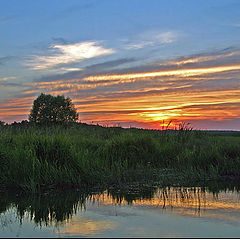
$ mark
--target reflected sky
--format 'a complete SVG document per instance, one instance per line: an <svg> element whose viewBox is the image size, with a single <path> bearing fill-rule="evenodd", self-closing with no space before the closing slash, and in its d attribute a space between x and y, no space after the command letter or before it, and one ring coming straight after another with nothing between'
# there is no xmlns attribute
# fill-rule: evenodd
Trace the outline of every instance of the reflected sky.
<svg viewBox="0 0 240 240"><path fill-rule="evenodd" d="M81 199L81 204L77 203L77 195L75 195L72 207L73 211L70 211L70 205L68 206L59 200L58 204L54 205L54 199L50 196L37 198L40 205L26 201L20 202L14 200L0 215L1 225L0 237L111 237L237 237L240 233L240 204L240 194L235 190L222 190L214 193L205 188L195 187L196 188L171 187L169 188L156 188L148 193L142 194L138 190L134 191L116 192L106 191L85 196L85 200ZM20 209L23 209L22 203L25 203L25 210L21 213ZM64 213L63 206L66 206L66 212L70 214ZM63 218L56 218L53 216L66 216ZM38 207L46 205L47 209ZM41 214L42 211L42 220L39 221ZM49 212L48 209L55 209Z"/></svg>

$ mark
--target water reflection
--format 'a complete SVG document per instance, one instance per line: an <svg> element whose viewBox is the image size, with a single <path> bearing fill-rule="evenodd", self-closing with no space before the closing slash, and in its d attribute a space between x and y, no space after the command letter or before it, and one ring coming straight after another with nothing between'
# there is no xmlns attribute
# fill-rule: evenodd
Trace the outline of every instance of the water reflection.
<svg viewBox="0 0 240 240"><path fill-rule="evenodd" d="M169 212L185 216L190 215L188 216L198 217L213 218L217 220L230 222L233 223L240 223L240 196L238 187L218 189L218 191L211 191L211 188L205 187L168 187L166 188L159 188L155 189L153 196L148 198L139 196L135 197L131 196L129 201L129 193L124 196L123 193L119 195L115 193L106 192L102 194L95 197L103 204L131 204L136 207L148 208L152 208L159 211L164 212Z"/></svg>
<svg viewBox="0 0 240 240"><path fill-rule="evenodd" d="M11 193L5 192L1 193L0 204L0 230L11 228L12 224L17 223L21 225L26 219L30 222L40 227L48 227L53 226L57 229L58 234L63 234L67 236L86 236L113 229L118 228L118 222L114 221L112 217L120 216L123 217L138 217L136 211L131 211L129 207L125 210L124 206L129 206L133 209L140 209L144 211L153 211L160 214L164 213L201 218L212 219L232 224L240 224L240 202L239 187L235 185L220 185L215 183L204 187L164 187L164 188L144 186L140 187L132 186L128 186L123 189L109 189L104 191L94 192L70 191L40 194L38 195L30 195ZM86 213L91 211L99 214L93 217Z"/></svg>
<svg viewBox="0 0 240 240"><path fill-rule="evenodd" d="M71 222L67 222L63 227L63 228L59 230L59 233L69 236L84 235L91 235L96 233L97 232L106 231L104 230L112 229L116 228L116 224L111 221L107 220L93 220L83 216L75 215L71 220Z"/></svg>

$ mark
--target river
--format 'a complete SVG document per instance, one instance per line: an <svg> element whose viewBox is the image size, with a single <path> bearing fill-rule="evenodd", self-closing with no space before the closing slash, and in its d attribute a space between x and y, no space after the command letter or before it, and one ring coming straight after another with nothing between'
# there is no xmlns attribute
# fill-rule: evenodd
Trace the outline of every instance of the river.
<svg viewBox="0 0 240 240"><path fill-rule="evenodd" d="M221 188L197 187L146 187L138 188L131 186L123 190L107 190L100 192L93 192L69 191L54 193L46 193L39 195L29 195L18 193L1 193L0 208L0 238L56 238L68 237L81 238L85 237L98 238L156 238L227 238L240 236L240 194L237 188L233 186Z"/></svg>

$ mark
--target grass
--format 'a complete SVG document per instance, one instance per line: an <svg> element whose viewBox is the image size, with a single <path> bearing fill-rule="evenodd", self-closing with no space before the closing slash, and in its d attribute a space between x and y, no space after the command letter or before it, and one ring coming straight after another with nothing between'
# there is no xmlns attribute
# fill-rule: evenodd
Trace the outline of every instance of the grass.
<svg viewBox="0 0 240 240"><path fill-rule="evenodd" d="M210 133L199 131L194 131L184 125L177 131L158 131L138 129L106 128L98 126L91 126L84 124L78 124L67 128L61 127L18 127L6 126L0 127L0 183L2 187L22 189L24 191L36 192L46 188L51 189L67 187L79 187L117 185L134 182L155 181L165 184L179 184L225 178L238 179L240 175L240 134L226 133Z"/></svg>

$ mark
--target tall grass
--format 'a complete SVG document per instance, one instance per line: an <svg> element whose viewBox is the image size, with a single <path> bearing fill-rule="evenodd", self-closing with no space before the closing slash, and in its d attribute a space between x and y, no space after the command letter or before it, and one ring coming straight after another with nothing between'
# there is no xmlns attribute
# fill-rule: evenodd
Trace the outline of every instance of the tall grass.
<svg viewBox="0 0 240 240"><path fill-rule="evenodd" d="M59 127L40 128L32 127L23 129L19 128L5 127L0 127L0 184L5 187L20 188L26 191L36 192L43 188L52 188L68 186L74 187L110 184L121 184L133 181L160 179L164 177L164 169L171 170L171 177L177 181L184 180L206 180L225 176L233 178L240 177L240 143L238 134L231 138L209 134L199 131L194 131L185 125L174 131L156 131L136 129L106 128L95 126L80 125L67 128Z"/></svg>

